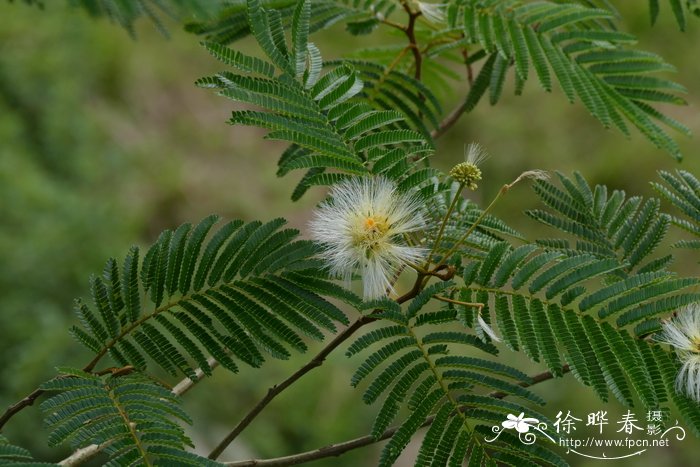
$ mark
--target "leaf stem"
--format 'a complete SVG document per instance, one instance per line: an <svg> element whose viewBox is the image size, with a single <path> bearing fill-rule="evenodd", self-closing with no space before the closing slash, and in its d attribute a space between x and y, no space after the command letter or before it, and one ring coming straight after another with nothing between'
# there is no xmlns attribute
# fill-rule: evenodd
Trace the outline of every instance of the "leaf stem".
<svg viewBox="0 0 700 467"><path fill-rule="evenodd" d="M469 307L479 308L479 310L483 309L485 303L473 302L466 302L453 299L437 295L433 295L433 298L437 299L437 300Z"/></svg>
<svg viewBox="0 0 700 467"><path fill-rule="evenodd" d="M436 267L442 266L445 262L473 232L497 203L502 196L511 188L512 184L504 184L488 206L482 212L479 216L469 228L457 241L443 257Z"/></svg>
<svg viewBox="0 0 700 467"><path fill-rule="evenodd" d="M447 212L444 217L437 236L435 240L432 248L427 258L426 268L429 267L432 257L436 252L441 240L450 217L455 208L457 203L460 198L465 185L464 183L460 183L457 191L449 207Z"/></svg>

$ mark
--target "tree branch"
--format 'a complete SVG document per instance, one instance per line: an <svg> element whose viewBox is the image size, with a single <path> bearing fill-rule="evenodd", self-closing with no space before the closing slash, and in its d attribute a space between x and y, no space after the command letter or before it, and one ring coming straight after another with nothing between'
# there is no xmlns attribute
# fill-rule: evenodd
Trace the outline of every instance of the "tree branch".
<svg viewBox="0 0 700 467"><path fill-rule="evenodd" d="M464 113L466 109L467 97L465 97L463 101L454 109L450 113L450 114L443 119L438 126L438 127L431 132L431 138L436 139L443 135L443 134L455 124Z"/></svg>
<svg viewBox="0 0 700 467"><path fill-rule="evenodd" d="M451 111L449 115L442 120L436 129L431 132L431 136L434 140L441 136L457 122L461 116L465 113L468 96L468 93L461 103ZM466 67L467 79L470 89L474 81L474 76L469 56L469 51L465 46L461 52ZM465 37L463 33L461 37Z"/></svg>
<svg viewBox="0 0 700 467"><path fill-rule="evenodd" d="M244 417L233 429L216 447L209 455L208 457L213 460L217 459L221 454L231 443L257 416L270 402L282 392L307 373L315 368L321 366L329 354L355 333L359 329L363 326L377 319L371 315L374 313L367 315L361 317L340 333L330 342L310 361L282 382L270 388L267 393ZM408 292L395 300L400 304L414 297L420 292L423 276L420 272L412 289Z"/></svg>
<svg viewBox="0 0 700 467"><path fill-rule="evenodd" d="M203 379L205 375L201 368L197 368L195 371L196 381L194 381L188 377L183 379L172 388L172 393L178 396L182 396L192 388L196 384ZM207 360L208 365L212 370L218 367L219 363L213 357L209 357Z"/></svg>
<svg viewBox="0 0 700 467"><path fill-rule="evenodd" d="M415 33L415 27L416 19L421 15L420 11L413 12L406 1L402 1L402 6L409 16L409 21L405 29L403 29L409 41L409 45L413 53L414 57L415 67L414 78L420 81L422 73L422 54L418 45Z"/></svg>
<svg viewBox="0 0 700 467"><path fill-rule="evenodd" d="M77 466L89 460L95 456L105 448L109 443L99 445L95 444L89 445L83 448L77 450L67 458L59 462L58 465L65 467L72 467Z"/></svg>
<svg viewBox="0 0 700 467"><path fill-rule="evenodd" d="M16 414L25 408L29 406L33 405L37 398L42 395L45 391L41 389L37 388L28 395L19 401L9 406L0 418L0 432L7 421L11 418Z"/></svg>
<svg viewBox="0 0 700 467"><path fill-rule="evenodd" d="M349 451L363 447L391 438L399 428L399 426L395 426L386 430L379 438L375 438L370 435L363 436L355 439L339 443L332 444L310 451L293 455L270 459L254 459L239 461L234 461L225 463L226 466L235 467L281 467L295 465L315 460L331 457L337 457ZM551 372L547 371L531 377L531 382L522 382L518 384L523 387L529 387L554 378L555 377ZM489 393L489 396L499 399L505 398L508 394L498 391ZM433 423L435 416L431 416L426 418L421 427L427 427ZM565 374L570 371L569 364L563 366L562 373ZM461 411L466 408L460 408Z"/></svg>

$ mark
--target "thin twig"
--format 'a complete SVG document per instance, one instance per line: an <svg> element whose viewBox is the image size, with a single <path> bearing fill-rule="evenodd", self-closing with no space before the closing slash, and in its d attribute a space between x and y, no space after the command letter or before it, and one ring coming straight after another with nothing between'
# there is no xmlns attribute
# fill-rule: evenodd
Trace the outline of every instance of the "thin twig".
<svg viewBox="0 0 700 467"><path fill-rule="evenodd" d="M466 302L453 299L437 295L433 295L433 298L437 299L437 300L464 306L478 308L481 310L485 305L484 303L474 302Z"/></svg>
<svg viewBox="0 0 700 467"><path fill-rule="evenodd" d="M110 443L106 443L99 445L95 444L89 445L83 448L77 450L67 458L59 462L58 465L66 467L74 467L86 462L94 457L106 447Z"/></svg>
<svg viewBox="0 0 700 467"><path fill-rule="evenodd" d="M101 371L95 372L94 369L97 364L119 340L149 319L172 308L187 296L179 298L177 301L167 303L157 308L151 314L146 314L137 320L125 327L118 336L111 339L81 371L97 374L103 373ZM46 392L39 388L33 391L22 399L9 407L0 418L0 431L10 418L25 408L34 404L37 398ZM109 372L116 373L124 370L133 371L132 367L128 366L123 368L112 368L105 370ZM66 376L59 376L55 378L61 378Z"/></svg>
<svg viewBox="0 0 700 467"><path fill-rule="evenodd" d="M340 333L327 345L310 361L278 385L272 386L267 393L245 416L233 429L215 448L208 456L211 459L217 459L221 454L230 444L257 416L270 402L282 392L307 373L313 369L321 366L328 355L364 325L375 320L371 316L367 315L360 318Z"/></svg>
<svg viewBox="0 0 700 467"><path fill-rule="evenodd" d="M448 210L443 219L437 236L435 240L432 248L430 252L427 257L427 261L426 268L429 267L432 257L437 250L445 230L447 224L452 213L458 202L461 197L462 192L465 186L465 183L460 183L458 188L455 193L454 197L449 206Z"/></svg>
<svg viewBox="0 0 700 467"><path fill-rule="evenodd" d="M415 33L415 26L417 18L421 15L420 11L413 12L406 1L402 0L401 3L405 11L408 13L409 19L408 23L404 31L409 41L409 45L413 53L415 65L414 78L417 80L421 80L422 68L422 54L418 45Z"/></svg>
<svg viewBox="0 0 700 467"><path fill-rule="evenodd" d="M330 342L310 361L282 382L270 388L265 396L255 405L233 429L215 448L208 457L214 460L218 458L221 454L233 441L257 416L270 402L282 392L307 373L315 368L321 366L329 354L355 333L359 329L365 325L377 319L370 314L361 317L340 333ZM419 273L412 289L395 301L402 303L414 297L420 292L423 276Z"/></svg>
<svg viewBox="0 0 700 467"><path fill-rule="evenodd" d="M451 111L449 115L442 120L438 126L431 132L431 136L434 140L441 136L455 124L466 111L468 100L468 94L466 95L461 103ZM466 47L462 49L462 55L466 67L467 79L470 88L473 86L474 80L473 70L470 62L468 49Z"/></svg>
<svg viewBox="0 0 700 467"><path fill-rule="evenodd" d="M454 125L465 112L467 103L467 98L465 97L463 101L456 107L451 111L449 115L444 118L437 127L431 133L431 137L434 139L438 138Z"/></svg>
<svg viewBox="0 0 700 467"><path fill-rule="evenodd" d="M331 457L337 457L349 451L374 444L392 437L399 428L399 426L395 426L388 429L378 438L368 435L344 442L332 444L310 451L293 455L270 459L254 459L239 461L235 461L224 463L230 467L281 467L295 465L315 460ZM523 387L529 387L554 378L554 374L548 371L532 376L530 382L522 382L518 384ZM508 394L496 391L489 394L490 397L501 399L507 396ZM421 427L427 427L433 423L435 416L430 416L425 419ZM565 365L562 369L562 375L570 371L569 365ZM460 411L464 411L468 407L460 407Z"/></svg>
<svg viewBox="0 0 700 467"><path fill-rule="evenodd" d="M503 185L489 205L483 210L479 216L469 228L453 245L437 265L438 266L442 265L450 256L456 252L459 247L473 232L497 203L500 198L509 191L509 190L517 181L510 184Z"/></svg>
<svg viewBox="0 0 700 467"><path fill-rule="evenodd" d="M192 380L190 377L185 378L175 385L172 390L172 393L178 396L182 396L192 388L196 384L204 378L205 374L201 368L197 368L195 371L196 380ZM207 359L207 362L211 370L212 370L219 366L219 362L212 357Z"/></svg>
<svg viewBox="0 0 700 467"><path fill-rule="evenodd" d="M37 398L41 396L45 391L41 389L37 388L28 395L14 404L10 405L0 418L0 432L7 421L11 418L16 414L25 408L29 406L33 405Z"/></svg>
<svg viewBox="0 0 700 467"><path fill-rule="evenodd" d="M383 18L379 20L379 22L388 26L404 31L406 30L406 26Z"/></svg>
<svg viewBox="0 0 700 467"><path fill-rule="evenodd" d="M474 76L472 67L471 63L469 59L469 52L467 47L462 48L462 55L465 63L467 75L467 80L470 87L472 87L474 82ZM464 38L464 33L462 33L462 38Z"/></svg>

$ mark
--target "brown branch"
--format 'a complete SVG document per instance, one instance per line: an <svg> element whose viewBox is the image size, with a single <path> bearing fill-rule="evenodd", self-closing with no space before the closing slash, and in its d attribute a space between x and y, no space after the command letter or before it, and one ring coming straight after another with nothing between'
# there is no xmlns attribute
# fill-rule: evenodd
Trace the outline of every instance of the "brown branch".
<svg viewBox="0 0 700 467"><path fill-rule="evenodd" d="M473 85L474 79L473 69L469 60L469 55L468 50L466 47L462 49L462 55L466 66L467 76L467 80L470 87ZM461 37L464 37L463 33Z"/></svg>
<svg viewBox="0 0 700 467"><path fill-rule="evenodd" d="M341 332L330 342L310 361L282 382L270 388L267 393L244 417L233 429L215 448L208 457L214 460L218 458L221 454L233 441L257 416L270 402L282 392L307 373L323 364L328 355L349 338L359 329L363 326L376 320L374 313L363 316ZM416 296L420 292L422 283L423 276L419 273L412 289L402 296L396 299L397 303L402 303Z"/></svg>
<svg viewBox="0 0 700 467"><path fill-rule="evenodd" d="M25 408L29 406L33 405L37 398L41 396L45 391L42 389L37 388L28 395L23 398L17 402L9 406L0 418L0 432L7 421L11 418L16 414Z"/></svg>
<svg viewBox="0 0 700 467"><path fill-rule="evenodd" d="M436 129L431 132L431 138L436 139L443 135L446 131L452 127L466 111L466 105L468 101L468 94L460 104L451 111L449 115L442 120ZM462 54L467 72L467 80L470 87L473 85L474 79L473 71L469 59L469 54L467 48L462 48Z"/></svg>
<svg viewBox="0 0 700 467"><path fill-rule="evenodd" d="M421 15L420 11L413 12L406 1L401 1L402 5L405 11L408 13L409 19L407 26L403 30L409 41L409 46L413 53L415 65L414 79L420 80L422 73L422 54L418 45L415 33L415 26L417 18Z"/></svg>
<svg viewBox="0 0 700 467"><path fill-rule="evenodd" d="M431 136L434 140L441 136L456 123L466 110L467 98L466 96L463 101L445 117L435 129L431 132Z"/></svg>
<svg viewBox="0 0 700 467"><path fill-rule="evenodd" d="M406 26L386 19L387 18L381 18L383 19L379 19L379 22L386 25L399 30L404 31L406 30Z"/></svg>
<svg viewBox="0 0 700 467"><path fill-rule="evenodd" d="M368 315L360 318L340 333L311 360L281 383L270 388L264 398L259 401L232 430L216 447L209 455L209 459L217 459L226 448L257 416L275 397L311 370L322 365L327 356L359 329L367 323L374 321L374 318Z"/></svg>
<svg viewBox="0 0 700 467"><path fill-rule="evenodd" d="M355 439L339 443L332 444L307 452L271 459L254 459L248 460L228 462L224 464L231 467L281 467L295 465L315 460L331 457L337 457L349 451L363 447L391 438L399 428L399 426L395 426L388 429L379 437L375 438L370 435L363 436ZM554 376L551 372L547 371L531 377L531 382L521 382L520 386L525 387L529 387L554 378ZM507 396L508 394L496 391L489 394L490 397L501 399ZM430 416L425 419L421 427L427 427L433 423L435 416ZM570 371L569 365L564 365L562 369L562 375ZM459 409L465 410L466 406Z"/></svg>

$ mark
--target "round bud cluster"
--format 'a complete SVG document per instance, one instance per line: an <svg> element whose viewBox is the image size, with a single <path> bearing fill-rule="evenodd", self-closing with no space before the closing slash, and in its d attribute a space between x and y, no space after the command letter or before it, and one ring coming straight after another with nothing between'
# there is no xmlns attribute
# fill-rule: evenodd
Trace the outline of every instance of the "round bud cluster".
<svg viewBox="0 0 700 467"><path fill-rule="evenodd" d="M454 179L468 188L473 191L478 188L477 182L482 179L482 172L475 164L468 162L462 162L453 167L450 172L449 175Z"/></svg>

